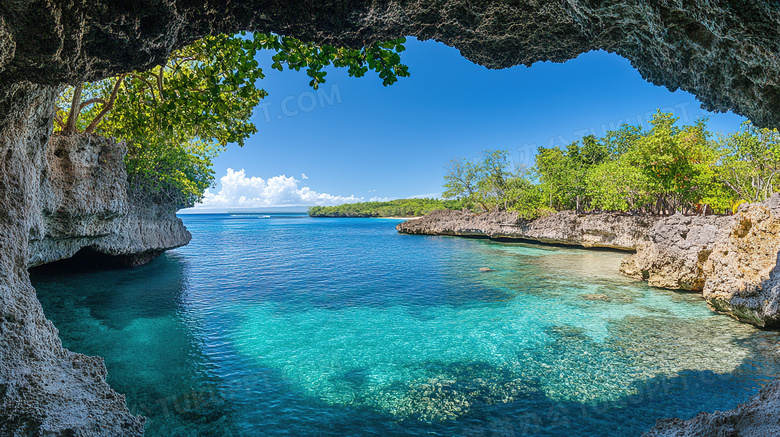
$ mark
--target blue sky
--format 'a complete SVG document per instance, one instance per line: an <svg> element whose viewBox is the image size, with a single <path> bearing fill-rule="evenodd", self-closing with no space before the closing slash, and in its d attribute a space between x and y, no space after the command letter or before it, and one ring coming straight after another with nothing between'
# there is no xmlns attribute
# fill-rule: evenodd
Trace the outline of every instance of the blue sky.
<svg viewBox="0 0 780 437"><path fill-rule="evenodd" d="M744 118L731 113L717 114L704 112L695 96L682 91L673 92L646 82L625 58L603 52L590 52L560 65L548 62L493 71L463 59L457 50L432 41L409 40L401 58L410 68L411 76L385 88L373 72L362 78L350 78L344 70L332 69L318 92L310 89L305 72L270 70L270 53L259 56L266 75L261 85L270 94L255 112L254 120L259 130L243 147L232 146L215 160L217 187L210 189L201 211L240 208L260 211L276 206L331 204L376 198L401 198L440 193L446 162L457 157L476 157L482 149L510 149L516 162L531 164L537 145L564 145L589 133L600 134L625 122L636 124L646 121L657 108L673 112L688 124L703 116L709 116L709 129L726 133L737 129Z"/></svg>

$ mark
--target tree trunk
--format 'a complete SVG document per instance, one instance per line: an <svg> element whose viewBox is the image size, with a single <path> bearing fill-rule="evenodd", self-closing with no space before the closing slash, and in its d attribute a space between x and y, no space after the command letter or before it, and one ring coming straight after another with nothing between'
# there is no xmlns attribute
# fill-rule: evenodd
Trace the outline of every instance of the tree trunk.
<svg viewBox="0 0 780 437"><path fill-rule="evenodd" d="M96 128L108 112L113 109L118 93L121 86L126 75L120 75L115 83L108 101L104 103L102 109L95 118L87 127L85 130L85 133L93 133Z"/></svg>
<svg viewBox="0 0 780 437"><path fill-rule="evenodd" d="M69 114L65 127L61 132L64 135L70 135L78 133L77 122L81 107L81 99L83 87L83 83L80 83L75 86Z"/></svg>

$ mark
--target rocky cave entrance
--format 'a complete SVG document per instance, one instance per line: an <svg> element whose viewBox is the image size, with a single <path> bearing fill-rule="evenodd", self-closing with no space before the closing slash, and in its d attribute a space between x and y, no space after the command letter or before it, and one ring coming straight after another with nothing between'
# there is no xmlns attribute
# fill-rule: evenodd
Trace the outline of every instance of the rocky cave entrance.
<svg viewBox="0 0 780 437"><path fill-rule="evenodd" d="M113 255L104 253L99 251L93 247L88 246L81 249L70 258L63 259L53 262L30 268L29 271L31 276L42 273L49 274L65 274L69 273L98 271L105 270L128 269L145 264L160 255L163 251L152 250L134 255Z"/></svg>
<svg viewBox="0 0 780 437"><path fill-rule="evenodd" d="M103 361L63 350L53 325L44 317L26 270L27 234L36 204L34 188L39 177L40 155L51 134L53 104L62 86L157 65L172 51L204 35L246 29L295 35L301 39L360 47L367 42L408 35L437 40L456 47L471 61L497 68L546 60L565 61L590 50L603 49L627 57L646 80L673 90L682 88L698 96L708 110L734 110L762 126L780 126L780 6L775 2L745 0L714 5L710 2L584 2L576 1L523 3L499 1L476 4L462 1L354 2L216 2L140 1L124 6L100 0L88 3L19 2L0 6L0 201L0 334L0 433L7 435L143 435L143 420L129 414L123 398L107 387ZM693 429L681 421L674 426L700 436L725 426L735 433L732 422ZM115 263L88 250L78 255L80 265L91 259L98 265ZM39 383L43 376L60 381L63 392Z"/></svg>

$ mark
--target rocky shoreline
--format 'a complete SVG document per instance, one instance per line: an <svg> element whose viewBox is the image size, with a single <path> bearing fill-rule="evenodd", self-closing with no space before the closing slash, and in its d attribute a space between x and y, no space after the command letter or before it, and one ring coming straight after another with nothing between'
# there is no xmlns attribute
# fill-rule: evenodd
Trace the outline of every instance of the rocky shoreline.
<svg viewBox="0 0 780 437"><path fill-rule="evenodd" d="M623 274L646 281L654 287L700 292L711 310L763 328L780 328L780 198L780 194L775 194L765 202L741 205L737 213L731 216L685 216L678 214L667 217L624 216L612 214L578 215L571 212L563 212L534 221L523 220L514 213L494 212L478 215L465 211L438 211L420 219L407 221L397 225L397 231L408 234L478 237L593 247L606 247L634 252L622 262L620 269ZM776 378L753 397L733 410L723 412L701 413L691 420L661 419L645 437L724 435L764 436L777 434L780 414L780 378Z"/></svg>
<svg viewBox="0 0 780 437"><path fill-rule="evenodd" d="M752 204L742 204L735 215L722 217L692 217L672 216L658 223L650 232L651 242L640 247L635 254L624 261L620 269L626 275L647 280L653 286L672 289L682 289L700 292L712 310L764 328L780 328L780 266L777 261L780 254L780 194L775 194L765 202Z"/></svg>
<svg viewBox="0 0 780 437"><path fill-rule="evenodd" d="M473 237L483 237L495 239L509 239L532 242L579 246L590 248L605 248L628 251L634 251L649 241L648 231L662 218L650 216L634 216L613 213L603 214L577 214L571 211L565 211L536 220L530 221L519 218L517 213L505 212L491 212L483 214L475 214L468 211L438 210L418 219L409 220L397 225L396 229L402 233L424 235L443 235Z"/></svg>
<svg viewBox="0 0 780 437"><path fill-rule="evenodd" d="M780 194L775 194L765 202L741 205L736 214L729 216L686 216L679 214L667 217L617 214L579 214L569 211L530 221L518 217L517 213L501 212L474 214L468 211L437 211L422 218L399 223L396 228L399 232L408 234L476 237L579 246L587 248L608 248L635 252L624 260L620 268L623 274L647 281L653 287L700 292L712 310L764 328L780 327L780 268L777 263L780 252Z"/></svg>

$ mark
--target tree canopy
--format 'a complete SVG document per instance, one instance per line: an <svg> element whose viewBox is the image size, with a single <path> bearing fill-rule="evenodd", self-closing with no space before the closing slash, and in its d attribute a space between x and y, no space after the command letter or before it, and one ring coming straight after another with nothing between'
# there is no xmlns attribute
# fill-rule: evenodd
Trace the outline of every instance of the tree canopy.
<svg viewBox="0 0 780 437"><path fill-rule="evenodd" d="M309 85L316 89L326 80L326 66L346 68L350 76L361 77L374 70L386 86L395 83L401 77L409 76L408 67L402 64L399 53L405 50L403 39L377 43L361 49L352 49L307 43L294 38L272 34L254 33L235 35L221 35L206 37L172 54L166 63L146 71L134 72L92 83L80 84L65 91L59 99L55 119L55 132L66 135L82 132L114 137L127 142L128 152L125 160L131 187L140 194L179 207L193 206L214 181L211 161L227 144L235 143L243 147L245 139L258 131L251 119L254 109L267 94L257 83L265 77L255 55L261 50L274 50L271 67L278 70L305 70L310 79Z"/></svg>
<svg viewBox="0 0 780 437"><path fill-rule="evenodd" d="M481 159L474 161L455 159L448 165L445 177L445 198L461 199L469 208L481 211L500 209L520 212L522 216L532 219L560 210L591 211L617 211L659 214L706 212L732 212L740 202L764 200L778 189L777 175L780 170L780 134L778 130L758 129L748 122L737 132L716 139L708 130L704 118L689 126L678 126L673 114L658 112L653 117L647 130L626 124L600 138L588 136L563 148L553 147L539 147L534 166L530 169L514 166L509 158L510 151L484 151Z"/></svg>

